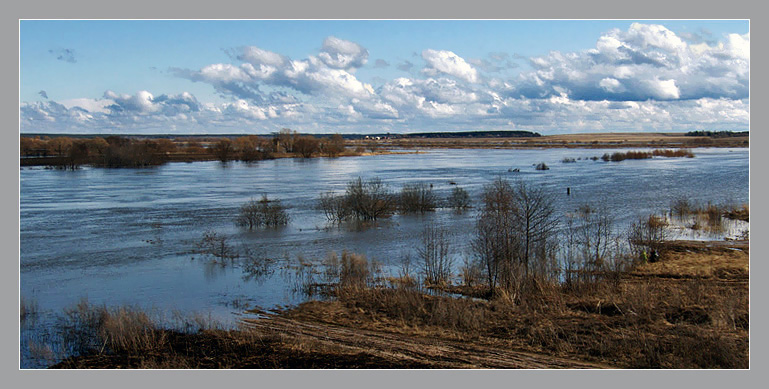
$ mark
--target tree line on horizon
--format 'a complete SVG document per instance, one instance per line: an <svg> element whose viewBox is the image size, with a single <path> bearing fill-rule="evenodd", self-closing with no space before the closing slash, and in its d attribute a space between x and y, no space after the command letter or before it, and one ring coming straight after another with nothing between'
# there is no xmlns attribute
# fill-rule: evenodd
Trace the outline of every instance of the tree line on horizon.
<svg viewBox="0 0 769 389"><path fill-rule="evenodd" d="M335 157L345 151L345 139L338 133L330 137L320 138L310 135L303 135L289 129L285 129L269 137L250 135L233 138L193 138L182 141L165 138L146 139L112 135L104 137L76 138L65 136L50 137L46 136L20 136L20 158L39 157L53 157L46 164L63 169L76 169L80 166L85 165L104 167L143 167L159 165L169 161L174 156L199 157L203 159L214 158L223 162L237 160L248 162L274 158L277 154L307 158L317 155Z"/></svg>

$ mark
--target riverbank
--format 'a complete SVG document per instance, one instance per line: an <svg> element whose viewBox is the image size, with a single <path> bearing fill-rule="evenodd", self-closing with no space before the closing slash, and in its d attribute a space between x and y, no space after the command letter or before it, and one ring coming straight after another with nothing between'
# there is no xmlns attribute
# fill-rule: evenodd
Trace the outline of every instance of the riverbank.
<svg viewBox="0 0 769 389"><path fill-rule="evenodd" d="M380 140L375 143L378 147L389 148L442 148L453 149L496 148L500 149L563 148L594 148L598 149L627 148L682 148L705 147L749 147L749 136L720 137L702 136L693 136L682 133L593 133L591 134L565 134L531 137L503 138L499 137L491 138L412 138L400 139L396 138ZM368 140L352 140L348 144L365 147L375 142Z"/></svg>
<svg viewBox="0 0 769 389"><path fill-rule="evenodd" d="M612 274L607 273L577 287L543 286L528 296L523 304L513 305L508 296L501 295L489 300L429 295L421 289L405 287L340 289L331 300L307 302L288 310L270 313L257 311L263 318L245 320L239 330L207 330L189 334L153 329L153 341L142 343L141 347L124 347L113 353L94 352L58 363L54 368L731 368L749 368L749 245L748 241L718 242L671 241L664 244L659 262L640 264L626 271Z"/></svg>
<svg viewBox="0 0 769 389"><path fill-rule="evenodd" d="M333 157L364 156L387 154L402 154L406 150L435 149L543 149L566 148L601 149L653 148L658 149L706 147L731 148L749 147L749 136L733 136L727 137L687 135L683 133L597 133L595 134L567 134L530 137L458 137L446 138L424 137L397 137L374 139L352 139L343 141L343 146L333 153ZM161 163L170 162L187 162L225 160L241 160L235 148L224 157L214 148L218 140L230 140L226 137L209 136L204 143L195 143L195 147L186 147L188 139L182 138L172 141L164 138L163 146L174 151L154 154ZM22 155L27 155L20 159L20 166L65 166L89 163L87 157L80 162L74 162L73 156L58 150L52 150L43 154L30 154L30 147L44 147L26 145L22 150ZM263 159L288 158L313 158L326 157L332 154L317 151L309 153L274 151L265 153L261 152L250 153L246 160L257 161ZM104 145L90 147L95 149L84 153L92 156L104 151ZM32 152L41 152L35 148ZM164 147L154 147L159 150ZM253 154L261 155L256 158Z"/></svg>

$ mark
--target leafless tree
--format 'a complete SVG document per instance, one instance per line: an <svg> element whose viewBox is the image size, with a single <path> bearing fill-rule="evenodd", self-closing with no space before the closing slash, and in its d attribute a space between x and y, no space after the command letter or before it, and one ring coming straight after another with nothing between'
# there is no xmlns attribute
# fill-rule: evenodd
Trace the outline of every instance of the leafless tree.
<svg viewBox="0 0 769 389"><path fill-rule="evenodd" d="M347 219L352 216L352 212L348 203L346 195L337 195L332 192L321 193L319 201L319 207L324 213L329 222L335 223L339 223Z"/></svg>
<svg viewBox="0 0 769 389"><path fill-rule="evenodd" d="M360 177L350 182L347 187L346 194L348 205L355 216L360 219L367 220L374 220L392 214L394 207L394 201L393 196L389 191L384 183L378 177L364 182Z"/></svg>
<svg viewBox="0 0 769 389"><path fill-rule="evenodd" d="M304 158L309 158L315 153L320 151L320 141L316 138L310 135L304 136L299 136L294 139L293 146L293 150L298 153Z"/></svg>
<svg viewBox="0 0 769 389"><path fill-rule="evenodd" d="M628 239L632 253L639 256L644 252L651 257L651 253L660 253L666 237L666 232L667 222L663 217L652 214L647 217L639 219L639 221L631 225L628 232Z"/></svg>
<svg viewBox="0 0 769 389"><path fill-rule="evenodd" d="M558 220L555 215L552 197L542 188L531 188L522 181L513 186L506 180L500 178L485 187L482 195L483 205L477 222L476 235L472 243L472 248L486 276L489 286L493 289L499 286L517 296L526 283L534 277L552 279L557 272L556 254L557 248L555 241Z"/></svg>
<svg viewBox="0 0 769 389"><path fill-rule="evenodd" d="M559 222L555 216L554 199L541 187L531 187L521 180L514 188L514 205L513 209L516 228L521 251L519 260L524 268L524 276L528 277L531 266L535 266L539 268L552 259L550 246L555 237Z"/></svg>
<svg viewBox="0 0 769 389"><path fill-rule="evenodd" d="M223 162L230 160L234 152L234 149L232 143L229 139L226 138L218 140L211 149L212 154L218 159Z"/></svg>
<svg viewBox="0 0 769 389"><path fill-rule="evenodd" d="M345 139L339 134L334 134L332 137L323 143L323 151L330 157L335 157L344 151L345 147Z"/></svg>
<svg viewBox="0 0 769 389"><path fill-rule="evenodd" d="M400 195L400 211L403 213L419 213L423 214L427 212L434 211L436 207L436 197L432 190L432 186L425 183L416 183L414 184L405 184L402 189Z"/></svg>
<svg viewBox="0 0 769 389"><path fill-rule="evenodd" d="M449 207L453 209L457 212L461 212L465 210L470 207L470 197L467 191L461 187L455 185L451 194L448 199L448 203Z"/></svg>
<svg viewBox="0 0 769 389"><path fill-rule="evenodd" d="M269 227L275 227L287 224L290 219L284 207L279 200L269 200L265 195L258 201L253 199L241 206L239 214L236 223L242 227L246 227L250 230L256 228L264 226Z"/></svg>
<svg viewBox="0 0 769 389"><path fill-rule="evenodd" d="M477 220L476 235L470 244L480 266L483 270L488 285L493 291L500 282L504 288L512 287L515 282L510 276L513 276L514 254L519 244L514 229L514 199L513 190L509 182L500 178L484 187L482 198L483 206Z"/></svg>
<svg viewBox="0 0 769 389"><path fill-rule="evenodd" d="M417 253L422 262L422 270L425 282L432 285L444 285L449 283L451 274L452 265L452 259L449 252L450 248L450 236L446 229L439 227L434 224L427 224L423 230L421 244L417 249Z"/></svg>

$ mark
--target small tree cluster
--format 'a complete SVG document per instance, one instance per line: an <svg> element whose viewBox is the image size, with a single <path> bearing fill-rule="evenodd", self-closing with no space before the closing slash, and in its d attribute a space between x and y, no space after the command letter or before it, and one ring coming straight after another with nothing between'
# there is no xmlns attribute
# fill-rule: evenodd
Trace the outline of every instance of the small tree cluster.
<svg viewBox="0 0 769 389"><path fill-rule="evenodd" d="M374 220L391 215L395 208L395 204L394 197L382 180L378 178L374 178L364 182L360 177L348 183L345 196L352 215L359 219L366 220Z"/></svg>
<svg viewBox="0 0 769 389"><path fill-rule="evenodd" d="M374 221L382 217L390 216L396 209L395 196L388 190L386 185L378 177L364 182L360 177L348 183L345 195L336 195L330 192L322 194L319 201L319 206L323 211L329 221L337 223L351 218Z"/></svg>
<svg viewBox="0 0 769 389"><path fill-rule="evenodd" d="M321 146L323 153L330 157L336 157L340 154L345 151L345 139L339 134L335 134L329 139L324 139Z"/></svg>
<svg viewBox="0 0 769 389"><path fill-rule="evenodd" d="M562 243L562 247L564 255L565 272L565 281L568 286L575 286L579 283L594 281L608 270L615 269L622 264L621 251L619 247L619 237L614 231L614 220L605 204L594 207L586 204L579 207L576 212L567 214Z"/></svg>
<svg viewBox="0 0 769 389"><path fill-rule="evenodd" d="M275 227L288 224L289 218L285 208L279 200L270 200L265 195L259 201L252 199L241 206L236 223L240 226L248 228L250 230L261 227Z"/></svg>
<svg viewBox="0 0 769 389"><path fill-rule="evenodd" d="M493 290L499 286L517 299L525 286L535 280L552 281L557 275L558 271L555 240L558 221L555 215L553 198L541 188L531 188L521 181L515 187L506 180L500 178L485 187L482 197L483 207L477 221L476 235L471 244L478 266L482 268L489 287Z"/></svg>
<svg viewBox="0 0 769 389"><path fill-rule="evenodd" d="M434 211L436 207L437 199L432 189L432 186L424 183L417 183L415 184L405 184L402 189L399 198L399 208L402 213L423 213Z"/></svg>
<svg viewBox="0 0 769 389"><path fill-rule="evenodd" d="M450 195L447 200L448 206L458 212L462 212L470 207L470 196L466 190L458 186L454 186Z"/></svg>
<svg viewBox="0 0 769 389"><path fill-rule="evenodd" d="M314 154L320 151L320 140L310 135L303 136L299 136L294 139L293 146L293 150L297 153L304 158L310 158Z"/></svg>
<svg viewBox="0 0 769 389"><path fill-rule="evenodd" d="M236 138L233 142L233 155L238 159L245 162L249 162L268 159L272 156L273 144L267 139L252 135Z"/></svg>

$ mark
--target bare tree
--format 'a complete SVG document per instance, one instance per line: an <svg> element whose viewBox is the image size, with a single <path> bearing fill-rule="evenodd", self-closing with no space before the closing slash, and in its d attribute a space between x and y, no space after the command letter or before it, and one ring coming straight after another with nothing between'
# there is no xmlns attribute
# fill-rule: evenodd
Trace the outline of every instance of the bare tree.
<svg viewBox="0 0 769 389"><path fill-rule="evenodd" d="M292 130L288 128L282 128L275 138L275 143L278 148L283 148L283 151L289 153L294 152L294 142L298 136L297 132Z"/></svg>
<svg viewBox="0 0 769 389"><path fill-rule="evenodd" d="M320 141L316 138L310 135L302 136L295 137L293 144L293 150L298 153L304 158L309 158L315 153L320 151Z"/></svg>
<svg viewBox="0 0 769 389"><path fill-rule="evenodd" d="M465 210L470 207L470 197L467 191L461 187L455 186L453 189L451 194L448 199L448 203L449 207L453 209L457 212L461 212Z"/></svg>
<svg viewBox="0 0 769 389"><path fill-rule="evenodd" d="M332 192L321 193L319 201L319 207L324 213L329 222L335 223L339 223L349 218L352 214L347 197L343 195L336 195Z"/></svg>
<svg viewBox="0 0 769 389"><path fill-rule="evenodd" d="M471 243L471 247L480 266L483 270L488 285L493 291L500 282L503 288L512 288L515 283L514 277L514 255L519 243L514 232L514 219L513 215L514 203L513 189L508 181L500 178L485 186L482 195L483 206L477 220L476 235Z"/></svg>
<svg viewBox="0 0 769 389"><path fill-rule="evenodd" d="M513 209L517 233L521 251L519 260L524 267L524 276L528 276L530 269L535 262L546 262L551 259L546 254L551 253L546 248L554 238L560 220L555 216L554 199L541 187L533 188L526 185L525 181L520 181L516 186L514 192L514 205ZM538 264L541 268L542 263Z"/></svg>
<svg viewBox="0 0 769 389"><path fill-rule="evenodd" d="M253 199L241 206L239 214L236 222L239 226L246 227L250 230L254 228L265 226L268 227L275 227L288 224L289 217L284 207L279 200L270 200L264 195L259 201Z"/></svg>
<svg viewBox="0 0 769 389"><path fill-rule="evenodd" d="M323 151L330 157L335 157L344 151L345 147L345 139L339 134L335 134L323 144Z"/></svg>
<svg viewBox="0 0 769 389"><path fill-rule="evenodd" d="M212 154L218 159L223 162L230 160L234 150L232 143L230 139L224 138L215 143L211 150Z"/></svg>
<svg viewBox="0 0 769 389"><path fill-rule="evenodd" d="M638 222L631 225L628 232L628 239L632 254L639 255L645 253L650 255L650 259L654 259L651 254L655 254L660 252L666 238L666 231L667 223L665 219L656 215L652 214L645 218L641 218Z"/></svg>
<svg viewBox="0 0 769 389"><path fill-rule="evenodd" d="M360 177L348 184L346 194L348 205L355 216L360 219L369 220L374 220L392 214L394 207L394 201L393 196L389 191L384 183L378 177L364 182Z"/></svg>
<svg viewBox="0 0 769 389"><path fill-rule="evenodd" d="M425 183L417 183L413 184L405 184L402 189L399 200L400 200L400 211L404 213L419 213L423 214L427 212L434 211L436 207L436 197L432 190L432 186Z"/></svg>
<svg viewBox="0 0 769 389"><path fill-rule="evenodd" d="M422 269L424 276L425 282L432 285L444 285L449 283L451 274L452 265L452 259L449 254L450 246L450 238L447 230L439 227L432 223L426 225L422 233L422 237L421 246L417 248L417 253L422 261Z"/></svg>
<svg viewBox="0 0 769 389"><path fill-rule="evenodd" d="M535 278L552 280L558 270L556 259L557 246L555 240L558 221L555 215L552 197L542 188L531 188L522 181L513 186L505 179L499 178L485 187L482 195L483 205L477 222L476 235L472 243L472 248L479 263L483 267L489 286L493 289L498 286L513 294L514 298L519 298L521 290L529 280Z"/></svg>

